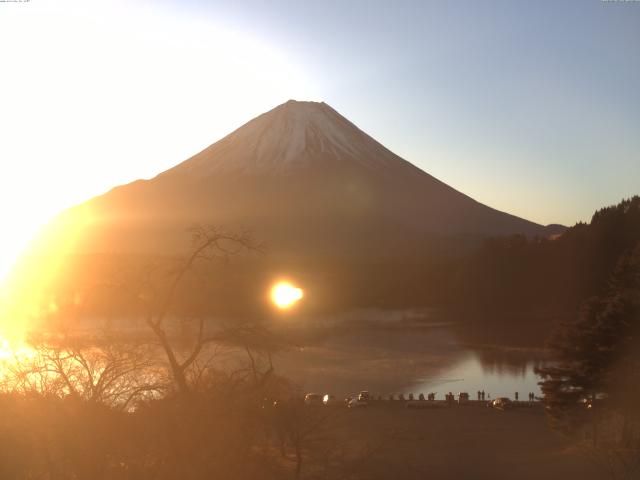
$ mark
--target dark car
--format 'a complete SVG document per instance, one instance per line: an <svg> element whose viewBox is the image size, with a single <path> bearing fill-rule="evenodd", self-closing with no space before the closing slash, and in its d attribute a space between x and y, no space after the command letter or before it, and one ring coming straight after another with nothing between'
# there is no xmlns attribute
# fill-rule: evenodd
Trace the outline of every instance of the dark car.
<svg viewBox="0 0 640 480"><path fill-rule="evenodd" d="M491 404L494 408L502 410L510 409L513 405L512 401L509 398L505 397L499 397L495 399L494 399Z"/></svg>
<svg viewBox="0 0 640 480"><path fill-rule="evenodd" d="M361 391L358 395L358 400L361 401L367 402L371 400L371 397L369 392L367 391Z"/></svg>

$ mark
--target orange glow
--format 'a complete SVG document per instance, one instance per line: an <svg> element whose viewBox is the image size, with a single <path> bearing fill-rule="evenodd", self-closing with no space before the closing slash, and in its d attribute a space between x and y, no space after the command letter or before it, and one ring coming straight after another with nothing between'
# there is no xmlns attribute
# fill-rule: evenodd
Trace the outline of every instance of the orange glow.
<svg viewBox="0 0 640 480"><path fill-rule="evenodd" d="M303 298L303 290L286 281L280 281L273 286L271 290L271 299L275 306L281 309L286 309L290 308Z"/></svg>
<svg viewBox="0 0 640 480"><path fill-rule="evenodd" d="M64 213L43 230L17 261L14 269L0 287L0 350L15 351L11 346L21 345L37 320L58 310L58 300L53 293L54 282L58 281L69 254L73 249L82 231L93 219L88 207L77 207Z"/></svg>

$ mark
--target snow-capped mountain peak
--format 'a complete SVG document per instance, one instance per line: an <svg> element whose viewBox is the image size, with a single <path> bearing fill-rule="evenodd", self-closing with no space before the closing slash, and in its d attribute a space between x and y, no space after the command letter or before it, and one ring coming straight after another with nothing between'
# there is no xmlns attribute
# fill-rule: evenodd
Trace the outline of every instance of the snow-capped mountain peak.
<svg viewBox="0 0 640 480"><path fill-rule="evenodd" d="M172 170L194 176L207 176L223 172L284 174L298 167L325 160L337 160L343 162L355 162L368 168L380 168L400 159L324 102L289 101L257 117Z"/></svg>

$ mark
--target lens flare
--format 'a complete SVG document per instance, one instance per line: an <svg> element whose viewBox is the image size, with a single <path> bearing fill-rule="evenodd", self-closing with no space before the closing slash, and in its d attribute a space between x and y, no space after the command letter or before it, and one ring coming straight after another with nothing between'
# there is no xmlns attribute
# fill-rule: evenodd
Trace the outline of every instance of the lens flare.
<svg viewBox="0 0 640 480"><path fill-rule="evenodd" d="M303 298L303 290L295 286L288 282L282 281L274 285L271 290L271 299L275 306L281 309L287 309L296 304L299 300Z"/></svg>

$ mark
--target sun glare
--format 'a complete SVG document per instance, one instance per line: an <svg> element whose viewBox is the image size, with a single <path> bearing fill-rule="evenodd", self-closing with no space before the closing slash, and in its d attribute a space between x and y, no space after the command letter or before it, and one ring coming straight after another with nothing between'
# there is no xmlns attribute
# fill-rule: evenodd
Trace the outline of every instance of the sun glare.
<svg viewBox="0 0 640 480"><path fill-rule="evenodd" d="M282 281L273 286L271 293L271 298L276 307L283 309L287 309L296 304L299 300L303 298L303 290L286 281Z"/></svg>
<svg viewBox="0 0 640 480"><path fill-rule="evenodd" d="M38 320L49 314L54 313L57 308L57 300L51 293L51 287L64 269L68 253L73 250L76 241L85 227L94 220L88 207L78 207L59 216L56 222L48 225L41 229L37 238L29 242L29 253L21 255L8 277L0 280L0 360L13 357L21 351L28 333L37 324Z"/></svg>
<svg viewBox="0 0 640 480"><path fill-rule="evenodd" d="M228 21L177 14L174 10L118 0L103 2L73 0L61 3L35 2L27 8L3 8L0 17L0 52L5 70L13 73L3 76L0 92L0 130L4 133L0 148L0 213L5 224L0 242L0 280L7 277L32 238L50 220L61 211L118 185L140 178L150 178L227 134L236 123L290 98L315 98L311 81L284 47Z"/></svg>

